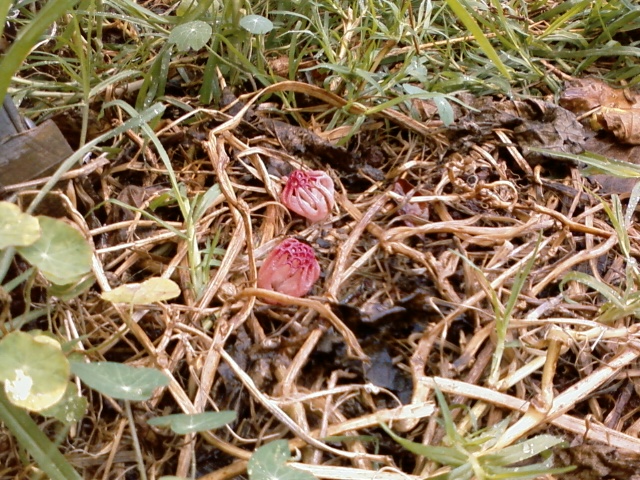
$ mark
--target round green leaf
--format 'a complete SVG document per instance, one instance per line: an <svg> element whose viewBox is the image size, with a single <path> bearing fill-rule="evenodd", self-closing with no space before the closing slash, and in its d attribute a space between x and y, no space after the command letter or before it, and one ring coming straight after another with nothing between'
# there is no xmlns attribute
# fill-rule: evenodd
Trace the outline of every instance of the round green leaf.
<svg viewBox="0 0 640 480"><path fill-rule="evenodd" d="M177 297L181 292L179 286L171 280L167 279L154 277L147 280L141 283L122 285L110 291L104 292L100 295L102 299L116 303L127 303L135 305L142 305L170 299Z"/></svg>
<svg viewBox="0 0 640 480"><path fill-rule="evenodd" d="M175 44L179 51L188 51L189 49L198 50L204 47L211 37L212 33L212 28L207 22L196 20L176 26L172 31L169 37L169 42Z"/></svg>
<svg viewBox="0 0 640 480"><path fill-rule="evenodd" d="M147 421L149 424L155 426L165 426L171 428L172 431L178 434L185 434L211 430L219 428L235 420L237 415L235 411L223 411L219 412L207 412L196 414L176 414L153 418Z"/></svg>
<svg viewBox="0 0 640 480"><path fill-rule="evenodd" d="M67 387L70 370L69 363L62 351L58 342L51 338L43 335L33 336L27 333L17 331L6 335L0 342L0 381L4 383L4 389L10 401L16 405L32 411L40 411L52 406L61 400Z"/></svg>
<svg viewBox="0 0 640 480"><path fill-rule="evenodd" d="M92 262L92 250L90 245L78 230L60 220L44 216L37 217L42 234L36 242L26 247L18 247L18 251L25 259L38 268L43 275L54 284L63 285L74 283L91 270Z"/></svg>
<svg viewBox="0 0 640 480"><path fill-rule="evenodd" d="M36 218L28 214L22 213L20 209L17 205L7 202L0 202L0 249L12 246L27 246L32 244L37 240L41 233L39 224Z"/></svg>
<svg viewBox="0 0 640 480"><path fill-rule="evenodd" d="M265 17L260 15L247 15L241 19L239 23L241 27L242 27L251 33L255 35L260 34L265 34L270 32L274 27L273 23Z"/></svg>
<svg viewBox="0 0 640 480"><path fill-rule="evenodd" d="M105 395L118 399L140 401L149 399L156 388L166 386L169 382L169 378L160 371L149 368L135 367L113 362L100 362L88 363L71 361L71 371L91 388Z"/></svg>

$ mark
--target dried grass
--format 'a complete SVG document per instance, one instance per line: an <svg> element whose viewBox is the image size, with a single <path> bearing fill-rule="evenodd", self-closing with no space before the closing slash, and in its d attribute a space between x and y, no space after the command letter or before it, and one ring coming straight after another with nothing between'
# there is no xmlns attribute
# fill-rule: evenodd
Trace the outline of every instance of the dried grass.
<svg viewBox="0 0 640 480"><path fill-rule="evenodd" d="M601 300L577 283L569 284L564 297L557 286L565 273L578 269L616 285L625 269L616 248L618 238L599 204L586 204L591 188L579 174L549 182L539 167L529 167L507 130L497 129L493 141L450 153L443 125L419 122L393 109L380 110L370 121L386 127L373 132L364 128L358 139L365 153L374 142L384 151L383 180L375 181L362 170L359 187L343 182L342 173L318 160L296 158L274 135L247 136L244 115L269 93L284 92L314 98L312 107L295 112L317 136L334 138L332 131L323 131L322 110L340 107L361 115L367 108L303 83L282 82L246 98L238 114L199 109L191 126L181 117L157 132L167 145L177 177L191 197L217 181L222 194L194 227L199 244L217 235L224 252L200 296L191 289L187 246L176 233L134 212L131 219L109 223L115 200L127 184L146 188L164 181L165 174L152 149L134 135L119 139L128 153L109 165L101 158L70 174L60 195L68 197L75 221L96 244L95 272L99 288L72 302L58 302L50 320L55 330L73 340L94 360L107 359L160 369L171 378L170 385L133 409L149 478L165 474L187 476L195 462L200 479L221 480L245 474L247 460L258 444L278 438L288 438L291 448L304 449L297 467L323 478L418 478L430 473L433 466L399 450L376 428L380 421L392 423L394 430L417 441L436 445L445 435L434 414L433 389L437 386L453 403L468 406L454 417L461 432L492 424L509 415L515 420L498 444L504 448L533 432L550 431L568 438L600 442L640 455L638 406L634 398L640 345L633 316L606 325L596 321ZM63 446L70 461L88 478L123 478L135 463L131 436L120 404L87 392L92 405L85 421L73 428ZM303 238L316 248L324 275L310 298L298 299L254 288L258 266L276 240L288 234ZM277 202L282 183L273 167L283 164L327 169L337 183L337 207L328 223L308 226L292 216ZM98 291L158 275L178 281L184 293L180 302L137 308L134 313L99 300ZM535 253L539 249L509 322L506 348L498 383L491 388L486 383L496 340L495 314L475 270L460 258L465 256L475 264L501 300L507 301L515 277ZM240 420L227 430L179 437L147 425L146 418L169 413L193 413L221 409L237 410ZM390 351L396 371L410 381L410 402L403 406L393 391L367 383L362 361L375 351ZM9 436L0 436L6 472L18 467L18 454ZM87 217L87 184L107 202ZM387 318L399 327L363 324L401 305L400 315ZM392 188L401 177L415 187L415 196L406 199ZM184 229L171 207L156 212L170 227ZM194 131L207 133L203 144L169 141L174 136L189 137ZM401 213L407 203L428 208L428 219ZM349 323L336 304L347 304L362 316ZM321 439L340 434L354 437L338 447ZM359 436L377 434L382 445L379 451ZM633 255L638 254L636 225L629 228ZM550 182L575 192L573 198L547 186ZM278 300L284 307L265 306L264 299Z"/></svg>

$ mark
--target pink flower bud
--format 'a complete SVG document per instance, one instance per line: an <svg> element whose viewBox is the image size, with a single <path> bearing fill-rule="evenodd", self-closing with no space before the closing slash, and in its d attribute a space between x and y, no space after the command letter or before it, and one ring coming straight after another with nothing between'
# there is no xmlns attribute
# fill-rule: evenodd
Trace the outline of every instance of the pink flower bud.
<svg viewBox="0 0 640 480"><path fill-rule="evenodd" d="M334 194L334 185L332 180L327 173L320 171L311 171L295 170L289 177L281 195L281 202L290 210L306 218L312 222L318 222L326 219L329 215L335 201Z"/></svg>
<svg viewBox="0 0 640 480"><path fill-rule="evenodd" d="M287 238L281 243L267 256L258 273L257 286L266 289L297 297L307 294L320 275L320 267L316 258L313 248L308 245L293 238Z"/></svg>

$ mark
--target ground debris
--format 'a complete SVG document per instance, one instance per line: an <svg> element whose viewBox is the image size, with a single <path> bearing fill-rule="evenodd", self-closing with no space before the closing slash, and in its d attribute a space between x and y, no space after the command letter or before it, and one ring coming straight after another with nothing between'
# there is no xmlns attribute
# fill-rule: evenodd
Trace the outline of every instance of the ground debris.
<svg viewBox="0 0 640 480"><path fill-rule="evenodd" d="M207 111L187 125L168 126L158 135L169 156L183 200L191 201L189 223L184 220L157 152L133 136L109 166L73 184L78 194L74 208L98 222L87 235L105 239L96 252L101 282L112 287L162 275L181 286L182 295L166 305L135 307L136 329L124 330L123 312L107 306L91 291L71 305L85 321L78 324L78 335L97 358L150 365L160 361L177 381L138 410L138 417L209 409L209 405L238 412L238 420L226 430L188 440L144 426L142 449L152 459L164 439L165 472L174 472L186 448L198 459L216 458L198 465L201 475L216 471L243 473L248 456L266 438L287 438L309 464L322 451L322 463L349 467L354 455L381 453L388 464L425 477L436 469L393 443L377 429L380 411L422 406L434 399L430 383L436 376L450 403L463 406L452 413L456 421L484 428L507 416L525 415L520 406L540 400L541 392L563 394L617 357L617 340L634 338L633 319L625 314L605 325L597 321L607 300L579 282L560 283L569 272L580 272L625 291L625 258L618 252L616 233L576 163L568 162L559 167L530 149L544 147L574 154L583 150L586 130L571 111L542 100L464 99L476 112L462 110L453 126L433 128L434 141L409 128L363 129L342 146L335 136L322 131L322 101L304 100L309 109L289 116L285 105L253 105L241 119L241 104L227 111ZM323 272L306 298L279 298L276 306L255 285L258 269L283 238L297 238L312 247ZM325 170L335 182L335 204L327 219L312 224L284 207L279 196L292 169ZM572 436L583 429L590 440L606 438L613 430L586 429L587 417L600 419L616 408L622 419L632 415L635 402L613 404L604 389L624 372L622 367L608 380L601 375L560 417ZM438 445L446 434L436 418L395 421L392 426L408 438ZM497 338L496 319L517 287L521 288L512 303L497 385L487 385ZM99 442L81 434L85 450L101 459L118 412L100 411L96 400L93 430L101 432ZM297 432L315 437L373 435L381 446L380 452L361 439L330 444L345 454L308 447ZM548 366L549 332L563 331L562 355ZM101 463L85 466L87 479L102 475ZM638 236L630 225L629 249L638 252ZM476 387L492 393L485 397L466 395ZM133 446L125 434L118 448L125 452ZM527 267L531 269L518 287L514 278ZM85 190L99 191L100 199L86 199ZM469 387L447 390L445 380ZM372 469L371 457L358 464ZM50 321L65 322L61 312Z"/></svg>
<svg viewBox="0 0 640 480"><path fill-rule="evenodd" d="M471 101L472 110L458 120L454 126L447 130L447 135L452 141L451 148L456 149L464 145L470 146L492 141L493 134L496 129L505 129L511 132L513 142L520 148L525 159L532 165L543 163L545 158L549 161L550 157L530 150L534 148L542 148L554 151L578 154L584 152L585 130L574 114L555 104L540 99L529 99L525 101L508 100L496 101L484 98Z"/></svg>
<svg viewBox="0 0 640 480"><path fill-rule="evenodd" d="M574 471L557 476L558 480L640 480L640 455L622 452L614 448L600 444L585 444L574 446L564 449L557 449L555 453L555 467L576 466Z"/></svg>

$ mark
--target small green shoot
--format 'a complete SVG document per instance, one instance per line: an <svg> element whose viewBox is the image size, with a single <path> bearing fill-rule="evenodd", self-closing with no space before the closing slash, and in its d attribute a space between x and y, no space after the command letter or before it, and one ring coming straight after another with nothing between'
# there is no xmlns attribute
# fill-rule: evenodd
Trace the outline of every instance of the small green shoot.
<svg viewBox="0 0 640 480"><path fill-rule="evenodd" d="M531 257L524 268L518 271L514 279L510 294L505 305L501 302L498 294L479 268L467 258L455 252L461 258L477 272L477 279L483 289L486 293L491 303L495 317L496 329L496 348L493 355L488 384L495 387L500 379L500 367L506 344L506 335L513 311L526 279L533 267L536 259L541 238L540 238Z"/></svg>
<svg viewBox="0 0 640 480"><path fill-rule="evenodd" d="M612 195L611 206L601 199L602 204L617 235L619 249L625 260L625 275L623 285L619 287L607 284L590 275L583 272L570 272L564 276L560 284L561 291L569 281L579 282L596 291L607 300L601 307L598 320L603 323L610 323L630 315L640 318L640 292L637 287L640 283L640 271L636 260L631 253L631 244L628 232L628 228L632 225L633 216L640 201L640 183L636 183L632 190L625 213L618 195Z"/></svg>
<svg viewBox="0 0 640 480"><path fill-rule="evenodd" d="M174 433L182 435L187 434L213 430L226 425L232 422L236 419L237 415L236 411L222 411L220 412L207 412L196 414L176 414L153 418L148 421L148 425L169 427Z"/></svg>
<svg viewBox="0 0 640 480"><path fill-rule="evenodd" d="M250 480L314 480L316 477L309 473L300 471L286 465L286 462L291 459L288 442L284 440L276 440L260 447L256 450L248 461L247 470Z"/></svg>
<svg viewBox="0 0 640 480"><path fill-rule="evenodd" d="M509 418L487 428L470 434L464 437L457 432L450 410L442 393L436 388L436 394L442 415L444 427L446 433L444 446L425 445L407 440L397 435L384 424L381 424L382 428L398 443L407 450L424 457L438 464L451 467L449 472L432 478L443 480L466 480L481 479L490 480L507 479L532 480L543 475L557 474L571 471L576 467L553 468L552 456L547 451L562 444L564 440L548 435L540 435L497 451L493 448L508 426ZM539 455L543 455L544 461L524 466L514 466Z"/></svg>

